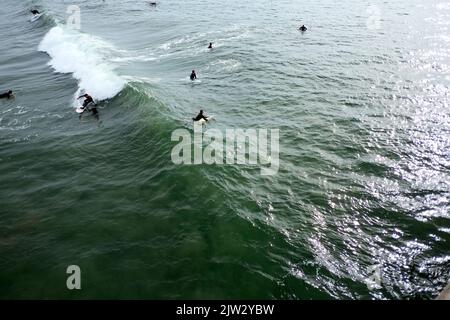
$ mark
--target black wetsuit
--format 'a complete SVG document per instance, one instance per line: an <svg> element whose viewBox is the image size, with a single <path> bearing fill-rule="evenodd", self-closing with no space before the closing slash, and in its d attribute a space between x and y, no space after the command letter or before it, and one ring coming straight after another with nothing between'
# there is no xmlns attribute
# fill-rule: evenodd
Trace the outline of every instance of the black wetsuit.
<svg viewBox="0 0 450 320"><path fill-rule="evenodd" d="M93 98L91 96L87 96L84 101L83 104L83 108L86 108L88 104L93 102Z"/></svg>
<svg viewBox="0 0 450 320"><path fill-rule="evenodd" d="M192 81L196 79L197 79L196 73L194 72L192 72L190 76L190 78Z"/></svg>
<svg viewBox="0 0 450 320"><path fill-rule="evenodd" d="M198 114L195 118L193 118L194 121L198 121L202 119L205 119L203 120L208 121L208 119L202 114L204 113L202 113Z"/></svg>
<svg viewBox="0 0 450 320"><path fill-rule="evenodd" d="M12 93L6 92L2 94L0 94L0 98L6 98L8 99L12 97Z"/></svg>
<svg viewBox="0 0 450 320"><path fill-rule="evenodd" d="M39 14L41 13L37 10L31 10L31 13L35 14L33 15Z"/></svg>
<svg viewBox="0 0 450 320"><path fill-rule="evenodd" d="M300 26L300 31L305 31L308 29L304 26L302 26L301 28Z"/></svg>

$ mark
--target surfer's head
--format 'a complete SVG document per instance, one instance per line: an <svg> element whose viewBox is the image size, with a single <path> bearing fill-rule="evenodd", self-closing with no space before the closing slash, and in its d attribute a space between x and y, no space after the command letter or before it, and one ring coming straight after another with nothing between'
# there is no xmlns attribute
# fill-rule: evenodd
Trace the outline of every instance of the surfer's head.
<svg viewBox="0 0 450 320"><path fill-rule="evenodd" d="M200 110L200 114L203 114L203 110Z"/></svg>
<svg viewBox="0 0 450 320"><path fill-rule="evenodd" d="M13 93L12 90L8 90L8 94L11 95Z"/></svg>

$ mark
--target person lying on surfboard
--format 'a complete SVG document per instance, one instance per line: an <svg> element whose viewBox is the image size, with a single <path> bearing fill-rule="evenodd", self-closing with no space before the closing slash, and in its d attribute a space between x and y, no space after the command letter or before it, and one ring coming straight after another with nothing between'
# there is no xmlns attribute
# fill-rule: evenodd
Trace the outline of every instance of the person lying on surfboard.
<svg viewBox="0 0 450 320"><path fill-rule="evenodd" d="M5 98L9 99L13 97L13 92L10 90L2 94L0 94L0 98Z"/></svg>
<svg viewBox="0 0 450 320"><path fill-rule="evenodd" d="M208 119L204 116L203 111L204 110L200 110L200 112L195 118L191 118L194 120L192 121L198 121L202 119L205 119L203 120L208 121Z"/></svg>
<svg viewBox="0 0 450 320"><path fill-rule="evenodd" d="M299 29L299 30L304 32L305 31L308 29L304 26L306 25L302 25Z"/></svg>
<svg viewBox="0 0 450 320"><path fill-rule="evenodd" d="M40 14L40 12L39 11L34 9L35 10L31 10L31 13L34 15Z"/></svg>

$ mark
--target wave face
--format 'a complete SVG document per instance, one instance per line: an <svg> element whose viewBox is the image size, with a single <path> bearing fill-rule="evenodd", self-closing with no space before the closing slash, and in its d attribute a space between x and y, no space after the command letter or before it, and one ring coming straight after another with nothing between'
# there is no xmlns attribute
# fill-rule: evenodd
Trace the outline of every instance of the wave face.
<svg viewBox="0 0 450 320"><path fill-rule="evenodd" d="M115 49L108 43L99 38L72 30L63 26L55 26L45 36L39 46L40 51L48 53L51 58L48 64L58 72L63 73L72 73L74 78L79 81L79 88L77 94L84 91L90 93L95 99L102 100L114 97L122 90L125 84L124 80L114 72L112 65L108 63L106 56Z"/></svg>

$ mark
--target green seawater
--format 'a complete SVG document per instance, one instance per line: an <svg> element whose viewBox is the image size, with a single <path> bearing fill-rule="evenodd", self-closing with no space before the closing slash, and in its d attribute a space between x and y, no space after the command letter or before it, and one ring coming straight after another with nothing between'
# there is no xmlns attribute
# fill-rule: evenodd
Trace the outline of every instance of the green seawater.
<svg viewBox="0 0 450 320"><path fill-rule="evenodd" d="M0 299L41 299L434 299L450 280L450 3L440 0L356 1L271 1L162 0L154 9L144 1L117 1L3 0L0 11L0 91L14 90L15 99L0 99ZM276 175L262 176L259 165L176 165L171 161L172 133L179 128L193 132L191 120L202 109L216 117L207 129L279 129L280 165ZM83 88L98 99L99 122L87 113L80 120L74 111L75 97ZM67 290L68 265L80 266L82 290ZM81 30L70 28L68 5L79 5ZM380 286L370 287L367 281L379 269ZM30 22L32 7L44 12L40 20ZM194 68L200 79L193 83L188 78ZM309 29L303 34L296 29L304 23ZM214 50L206 48L213 41Z"/></svg>

